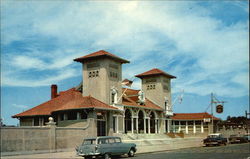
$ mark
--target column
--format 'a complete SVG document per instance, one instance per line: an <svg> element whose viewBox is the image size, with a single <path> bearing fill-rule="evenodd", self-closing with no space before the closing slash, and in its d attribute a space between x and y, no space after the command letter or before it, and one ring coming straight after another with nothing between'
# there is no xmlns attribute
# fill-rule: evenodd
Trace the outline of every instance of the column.
<svg viewBox="0 0 250 159"><path fill-rule="evenodd" d="M201 133L204 133L203 121L201 121Z"/></svg>
<svg viewBox="0 0 250 159"><path fill-rule="evenodd" d="M77 120L80 120L81 119L81 115L80 112L77 112Z"/></svg>
<svg viewBox="0 0 250 159"><path fill-rule="evenodd" d="M170 120L167 120L168 124L168 133L170 133Z"/></svg>
<svg viewBox="0 0 250 159"><path fill-rule="evenodd" d="M178 131L180 134L181 128L181 121L179 121L179 127Z"/></svg>
<svg viewBox="0 0 250 159"><path fill-rule="evenodd" d="M144 134L146 134L146 117L144 117Z"/></svg>
<svg viewBox="0 0 250 159"><path fill-rule="evenodd" d="M155 119L155 133L157 134L158 133L157 122L158 119Z"/></svg>
<svg viewBox="0 0 250 159"><path fill-rule="evenodd" d="M125 116L122 116L123 123L122 127L123 131L124 134L125 132Z"/></svg>
<svg viewBox="0 0 250 159"><path fill-rule="evenodd" d="M173 119L173 131L175 134L175 121Z"/></svg>
<svg viewBox="0 0 250 159"><path fill-rule="evenodd" d="M136 123L136 133L138 134L139 133L138 130L138 117L139 116L135 117Z"/></svg>
<svg viewBox="0 0 250 159"><path fill-rule="evenodd" d="M131 116L131 132L133 135L134 131L133 133L134 127L133 116L132 118Z"/></svg>
<svg viewBox="0 0 250 159"><path fill-rule="evenodd" d="M48 128L49 128L49 142L48 147L50 151L51 152L55 152L56 150L56 122L53 121L55 120L51 117L50 116L49 121L50 122L46 123Z"/></svg>
<svg viewBox="0 0 250 159"><path fill-rule="evenodd" d="M62 115L58 114L58 122L61 121L61 116Z"/></svg>
<svg viewBox="0 0 250 159"><path fill-rule="evenodd" d="M148 134L152 133L150 131L150 118L148 116Z"/></svg>
<svg viewBox="0 0 250 159"><path fill-rule="evenodd" d="M166 120L164 119L162 120L164 125L163 126L164 129L163 132L166 133Z"/></svg>
<svg viewBox="0 0 250 159"><path fill-rule="evenodd" d="M44 125L44 118L41 118L42 124L43 127Z"/></svg>
<svg viewBox="0 0 250 159"><path fill-rule="evenodd" d="M195 121L193 121L193 131L194 135L196 132L196 128Z"/></svg>
<svg viewBox="0 0 250 159"><path fill-rule="evenodd" d="M118 118L120 117L116 116L116 133L119 133L119 129L118 131L119 127L119 119Z"/></svg>
<svg viewBox="0 0 250 159"><path fill-rule="evenodd" d="M68 120L68 116L65 112L64 116L64 120Z"/></svg>
<svg viewBox="0 0 250 159"><path fill-rule="evenodd" d="M188 134L188 121L186 121L186 134Z"/></svg>

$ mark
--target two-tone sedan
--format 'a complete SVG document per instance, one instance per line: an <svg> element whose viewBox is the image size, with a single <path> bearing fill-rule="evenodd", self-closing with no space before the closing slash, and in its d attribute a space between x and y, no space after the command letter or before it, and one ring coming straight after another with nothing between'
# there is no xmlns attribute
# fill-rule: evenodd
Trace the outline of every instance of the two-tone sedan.
<svg viewBox="0 0 250 159"><path fill-rule="evenodd" d="M213 134L209 134L206 139L203 140L204 145L208 146L211 145L226 145L227 143L227 138L225 138L221 135L223 134L217 133Z"/></svg>
<svg viewBox="0 0 250 159"><path fill-rule="evenodd" d="M90 159L94 157L103 157L104 159L108 159L111 157L109 156L118 155L122 155L126 154L130 157L133 157L135 154L137 149L136 148L136 144L132 143L124 143L122 142L120 137L116 137L107 136L103 137L87 138L86 138L80 146L76 147L76 152L78 156L86 157L84 158L86 159Z"/></svg>

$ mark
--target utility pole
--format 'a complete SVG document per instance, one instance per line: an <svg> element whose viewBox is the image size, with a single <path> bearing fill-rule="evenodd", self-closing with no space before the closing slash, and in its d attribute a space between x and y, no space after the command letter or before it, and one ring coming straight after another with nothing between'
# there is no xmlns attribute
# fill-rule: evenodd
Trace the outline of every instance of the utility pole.
<svg viewBox="0 0 250 159"><path fill-rule="evenodd" d="M225 102L226 104L226 101L220 101L215 97L213 93L211 93L211 104L210 102L211 106L210 104L211 108L211 114L212 118L211 116L212 124L212 133L214 133L214 125L213 112L213 110L214 112L213 107L215 103L217 106L218 103L224 105ZM217 113L219 113L218 111Z"/></svg>
<svg viewBox="0 0 250 159"><path fill-rule="evenodd" d="M212 120L211 118L212 122L212 133L214 133L214 127L213 114L213 104L214 102L213 97L213 93L211 93L211 110Z"/></svg>

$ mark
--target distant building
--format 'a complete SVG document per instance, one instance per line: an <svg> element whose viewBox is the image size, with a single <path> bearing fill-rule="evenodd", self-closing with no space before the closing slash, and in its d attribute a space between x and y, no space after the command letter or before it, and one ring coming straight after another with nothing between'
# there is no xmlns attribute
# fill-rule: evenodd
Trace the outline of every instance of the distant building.
<svg viewBox="0 0 250 159"><path fill-rule="evenodd" d="M58 127L84 127L88 124L88 120L91 119L95 121L91 127L93 130L93 135L96 134L97 136L119 134L123 133L150 134L173 132L194 133L201 133L208 132L208 122L204 122L204 119L211 119L212 116L207 113L173 113L172 109L171 94L171 80L177 77L155 68L135 76L141 79L142 89L138 90L127 88L123 88L123 85L131 85L133 82L126 79L122 81L122 65L130 62L106 51L101 50L73 60L82 64L83 72L83 82L77 87L58 93L56 84L51 86L51 100L48 101L21 113L12 116L20 120L20 126L44 126L49 117L53 117ZM213 117L213 120L219 120L217 117Z"/></svg>

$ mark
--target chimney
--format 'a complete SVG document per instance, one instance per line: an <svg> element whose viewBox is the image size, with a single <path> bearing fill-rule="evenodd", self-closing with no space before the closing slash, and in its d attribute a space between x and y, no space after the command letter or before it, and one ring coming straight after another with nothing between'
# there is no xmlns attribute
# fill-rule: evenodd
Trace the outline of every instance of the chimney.
<svg viewBox="0 0 250 159"><path fill-rule="evenodd" d="M57 85L56 84L52 84L51 87L51 99L56 98L58 96L57 91Z"/></svg>

